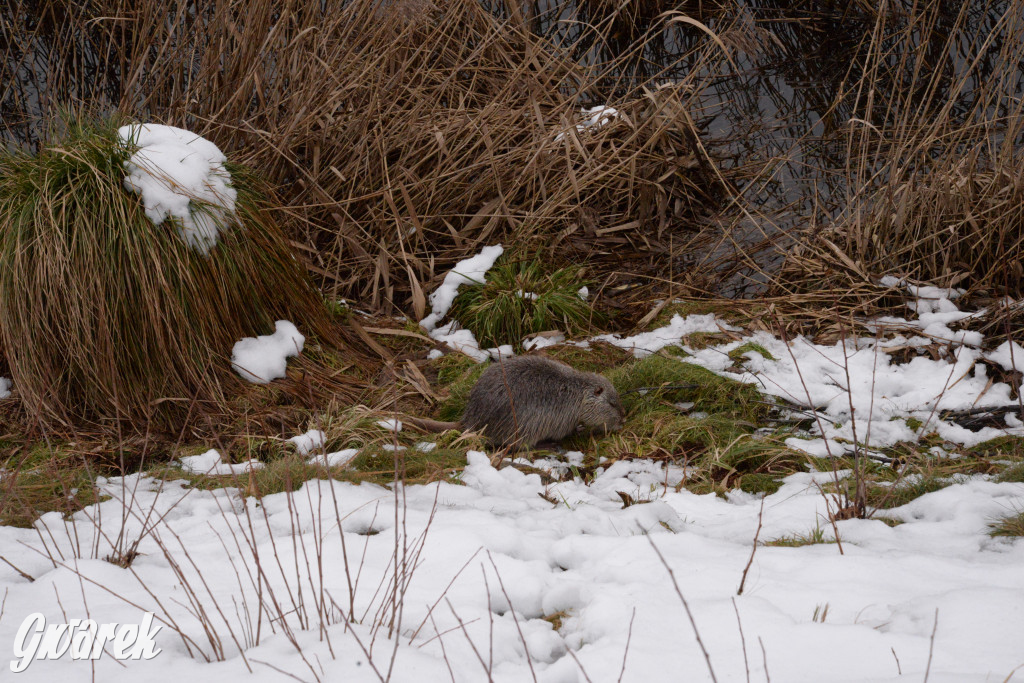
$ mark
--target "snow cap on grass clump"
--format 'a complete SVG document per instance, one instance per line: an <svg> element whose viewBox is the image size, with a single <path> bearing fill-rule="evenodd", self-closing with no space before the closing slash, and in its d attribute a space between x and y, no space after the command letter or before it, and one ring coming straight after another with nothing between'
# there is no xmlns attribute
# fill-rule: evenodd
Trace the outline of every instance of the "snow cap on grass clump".
<svg viewBox="0 0 1024 683"><path fill-rule="evenodd" d="M270 335L243 338L234 345L232 352L232 368L245 379L254 383L265 384L275 379L286 377L287 358L297 356L302 350L305 338L290 321L278 320L275 324L275 332Z"/></svg>
<svg viewBox="0 0 1024 683"><path fill-rule="evenodd" d="M217 242L219 232L232 221L237 192L231 185L231 177L224 165L226 157L215 144L196 134L177 127L154 124L132 124L117 129L122 144L135 151L123 165L127 174L124 179L125 188L141 196L147 216L156 226L171 218L183 240L205 256Z"/></svg>

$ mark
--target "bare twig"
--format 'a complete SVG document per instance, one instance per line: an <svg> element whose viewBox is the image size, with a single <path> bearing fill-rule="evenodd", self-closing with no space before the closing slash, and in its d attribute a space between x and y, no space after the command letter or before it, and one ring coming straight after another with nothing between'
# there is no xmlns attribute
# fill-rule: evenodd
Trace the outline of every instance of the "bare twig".
<svg viewBox="0 0 1024 683"><path fill-rule="evenodd" d="M758 523L753 540L751 553L747 563L742 573L741 581L737 591L737 595L742 595L747 574L752 564L758 545L758 538L762 528L763 518L763 513L766 496L762 496L758 517Z"/></svg>

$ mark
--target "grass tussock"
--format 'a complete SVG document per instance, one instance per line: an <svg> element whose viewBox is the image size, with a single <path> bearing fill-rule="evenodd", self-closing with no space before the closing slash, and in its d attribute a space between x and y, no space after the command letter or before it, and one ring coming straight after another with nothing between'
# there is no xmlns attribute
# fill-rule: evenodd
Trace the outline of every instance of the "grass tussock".
<svg viewBox="0 0 1024 683"><path fill-rule="evenodd" d="M500 263L487 274L486 282L462 287L453 304L450 315L473 333L483 348L509 344L520 349L525 335L557 329L568 335L579 335L590 331L593 325L602 323L605 317L595 312L579 292L587 283L579 278L581 267L560 268L548 274L543 261L536 260Z"/></svg>
<svg viewBox="0 0 1024 683"><path fill-rule="evenodd" d="M991 525L991 529L990 534L995 537L1002 536L1019 537L1024 536L1024 510L1018 513L1007 517Z"/></svg>
<svg viewBox="0 0 1024 683"><path fill-rule="evenodd" d="M65 129L37 154L18 152L0 154L0 299L0 342L22 402L47 427L130 420L138 427L179 428L189 417L223 407L230 388L238 383L228 368L232 345L242 337L272 333L275 319L291 319L302 331L332 338L323 304L263 206L257 180L241 166L229 166L237 193L237 224L228 226L209 258L190 248L168 224L156 226L145 216L139 197L124 191L122 164L131 152L118 143L115 123L83 123L67 119Z"/></svg>

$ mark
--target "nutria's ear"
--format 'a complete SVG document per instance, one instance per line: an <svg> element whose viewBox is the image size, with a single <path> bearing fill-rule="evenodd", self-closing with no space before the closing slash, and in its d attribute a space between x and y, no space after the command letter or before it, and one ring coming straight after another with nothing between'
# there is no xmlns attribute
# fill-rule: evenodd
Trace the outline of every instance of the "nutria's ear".
<svg viewBox="0 0 1024 683"><path fill-rule="evenodd" d="M601 386L597 386L594 391L594 395L596 396L600 396L604 392L604 388Z"/></svg>

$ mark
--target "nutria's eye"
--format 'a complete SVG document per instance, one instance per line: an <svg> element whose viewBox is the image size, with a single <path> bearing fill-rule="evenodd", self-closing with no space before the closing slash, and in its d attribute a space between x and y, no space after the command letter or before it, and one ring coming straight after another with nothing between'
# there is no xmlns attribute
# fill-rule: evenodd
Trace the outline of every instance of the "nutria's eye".
<svg viewBox="0 0 1024 683"><path fill-rule="evenodd" d="M595 396L601 396L604 390L603 387L599 386L595 388L594 393Z"/></svg>

